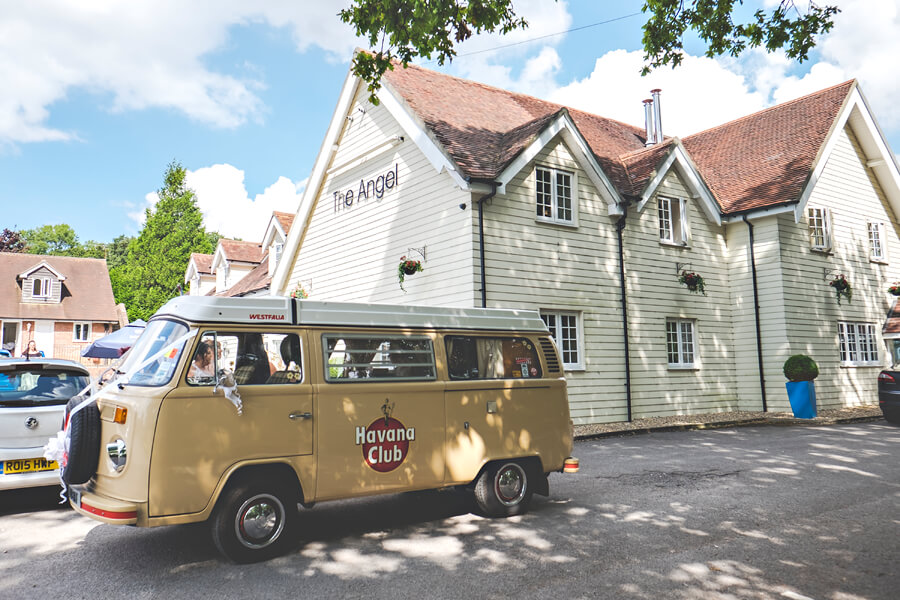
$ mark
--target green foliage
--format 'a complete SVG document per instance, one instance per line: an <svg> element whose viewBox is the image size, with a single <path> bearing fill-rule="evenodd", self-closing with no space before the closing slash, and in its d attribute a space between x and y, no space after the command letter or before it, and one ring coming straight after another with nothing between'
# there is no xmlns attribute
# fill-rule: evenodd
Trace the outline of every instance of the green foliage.
<svg viewBox="0 0 900 600"><path fill-rule="evenodd" d="M67 224L60 224L56 225L45 225L38 228L27 230L22 230L21 234L26 244L26 251L31 254L65 256L82 256L83 249L78 241L78 237L72 227Z"/></svg>
<svg viewBox="0 0 900 600"><path fill-rule="evenodd" d="M784 373L787 379L792 382L803 381L813 381L819 374L819 370L817 365L811 357L801 354L790 356L785 362L783 368Z"/></svg>
<svg viewBox="0 0 900 600"><path fill-rule="evenodd" d="M751 22L735 24L732 17L736 4L743 4L742 0L645 0L642 10L651 16L643 27L644 65L642 73L647 74L651 69L666 65L677 66L683 61L683 40L686 32L693 31L707 44L706 56L711 57L727 54L735 57L746 49L764 46L769 53L784 47L787 57L803 62L816 43L816 36L830 31L833 26L833 18L840 10L835 6L820 7L810 1L803 12L793 0L783 0L770 11L756 10Z"/></svg>
<svg viewBox="0 0 900 600"><path fill-rule="evenodd" d="M477 33L488 32L508 33L528 26L526 20L515 15L512 0L353 0L351 6L339 12L341 20L354 26L357 34L368 39L370 51L357 53L352 66L353 73L367 83L371 102L378 104L376 96L384 72L394 68L391 61L398 60L404 68L417 57L430 59L433 55L440 66L456 57L455 46ZM834 16L841 11L835 6L820 6L811 2L799 8L794 0L783 0L771 10L757 10L749 22L735 24L732 17L737 6L743 5L743 0L645 0L641 11L650 16L643 27L644 65L642 74L664 65L678 66L683 61L683 40L686 33L694 31L707 45L706 55L712 57L724 54L736 56L746 49L763 46L770 52L783 47L788 57L803 62L816 43L816 36L832 30Z"/></svg>
<svg viewBox="0 0 900 600"><path fill-rule="evenodd" d="M19 253L25 251L26 245L20 233L16 231L5 228L0 233L0 252L6 252Z"/></svg>
<svg viewBox="0 0 900 600"><path fill-rule="evenodd" d="M504 34L516 29L528 27L524 19L516 17L511 0L352 0L352 6L339 12L341 20L354 26L358 35L367 37L372 53L357 52L353 65L353 73L367 82L371 102L379 104L375 95L380 88L380 78L389 69L393 69L391 60L399 60L404 68L417 57L430 58L434 55L441 66L456 56L455 45L477 33L498 31Z"/></svg>
<svg viewBox="0 0 900 600"><path fill-rule="evenodd" d="M130 319L148 319L168 300L178 294L183 284L184 274L192 252L211 253L215 247L210 236L203 227L202 214L197 205L194 192L185 186L186 170L176 161L168 165L164 180L166 185L158 191L159 200L154 210L146 209L146 221L139 235L128 243L127 252L124 262L111 270L111 279L116 300L125 303ZM117 242L124 243L124 239L118 237Z"/></svg>

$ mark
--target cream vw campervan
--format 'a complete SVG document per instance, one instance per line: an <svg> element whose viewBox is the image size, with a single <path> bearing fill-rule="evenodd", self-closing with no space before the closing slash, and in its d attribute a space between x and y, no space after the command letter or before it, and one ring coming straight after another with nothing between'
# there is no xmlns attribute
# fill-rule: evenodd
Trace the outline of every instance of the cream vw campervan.
<svg viewBox="0 0 900 600"><path fill-rule="evenodd" d="M239 562L265 559L284 551L293 542L299 504L366 495L459 486L470 487L481 511L488 516L508 516L524 512L533 493L549 494L547 474L564 470L572 448L572 430L561 363L546 326L536 312L508 310L435 308L302 301L285 298L235 298L180 297L169 302L153 317L114 379L70 415L70 452L64 474L75 510L104 522L148 526L210 521L214 540L222 553Z"/></svg>

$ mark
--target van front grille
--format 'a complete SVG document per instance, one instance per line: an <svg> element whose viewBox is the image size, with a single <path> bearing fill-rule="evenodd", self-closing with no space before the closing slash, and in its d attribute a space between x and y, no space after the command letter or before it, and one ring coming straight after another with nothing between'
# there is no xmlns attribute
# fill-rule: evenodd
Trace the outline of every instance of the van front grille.
<svg viewBox="0 0 900 600"><path fill-rule="evenodd" d="M548 338L540 338L540 342L543 352L549 373L560 373L560 367L555 348L552 341Z"/></svg>

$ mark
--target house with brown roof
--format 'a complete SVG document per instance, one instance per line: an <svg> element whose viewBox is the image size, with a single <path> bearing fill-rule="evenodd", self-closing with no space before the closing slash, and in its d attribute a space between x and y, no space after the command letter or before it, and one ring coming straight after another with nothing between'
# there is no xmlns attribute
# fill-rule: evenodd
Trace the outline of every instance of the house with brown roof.
<svg viewBox="0 0 900 600"><path fill-rule="evenodd" d="M887 287L900 276L900 170L856 82L850 81L681 139L663 136L659 92L645 102L645 127L638 127L516 93L414 67L387 72L377 107L368 101L367 87L349 75L319 154L272 283L273 292L286 295L299 283L316 285L310 297L319 300L515 308L539 310L558 344L569 389L571 412L576 423L587 424L666 415L737 410L789 411L781 365L791 354L809 354L820 364L817 392L819 409L877 402L876 374L892 357L882 327L891 302ZM398 285L397 269L402 257L420 260L424 268ZM831 282L842 275L852 285L853 297L837 296Z"/></svg>
<svg viewBox="0 0 900 600"><path fill-rule="evenodd" d="M192 254L185 275L185 279L190 295L213 295L233 297L251 295L264 295L268 293L272 274L282 255L284 244L294 218L293 214L277 211L273 211L261 243L249 242L220 238L214 254Z"/></svg>
<svg viewBox="0 0 900 600"><path fill-rule="evenodd" d="M3 347L16 357L22 354L30 341L35 341L38 350L48 357L62 358L79 361L81 352L93 341L128 323L124 308L114 302L106 260L0 252L0 338Z"/></svg>

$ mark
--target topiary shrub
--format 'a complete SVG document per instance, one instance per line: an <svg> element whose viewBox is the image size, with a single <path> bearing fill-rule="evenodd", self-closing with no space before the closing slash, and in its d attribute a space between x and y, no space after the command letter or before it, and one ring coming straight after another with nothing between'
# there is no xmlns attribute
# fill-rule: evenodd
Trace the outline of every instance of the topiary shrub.
<svg viewBox="0 0 900 600"><path fill-rule="evenodd" d="M785 361L783 369L784 373L788 380L793 382L802 381L813 381L819 374L819 370L817 364L811 357L802 354L798 354L790 357Z"/></svg>

